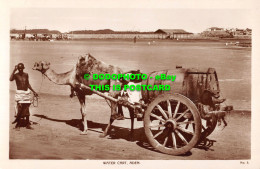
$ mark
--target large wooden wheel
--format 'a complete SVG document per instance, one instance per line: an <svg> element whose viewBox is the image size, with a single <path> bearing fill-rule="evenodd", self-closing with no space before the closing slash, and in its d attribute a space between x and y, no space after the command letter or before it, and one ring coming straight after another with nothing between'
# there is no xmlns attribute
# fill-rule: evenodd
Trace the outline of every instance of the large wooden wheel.
<svg viewBox="0 0 260 169"><path fill-rule="evenodd" d="M174 155L178 155L186 153L196 145L200 137L201 131L202 130L201 123L201 119L198 110L195 105L191 100L184 96L179 94L163 94L156 97L148 106L145 112L144 119L144 125L145 133L150 143L153 147L161 152L168 154Z"/></svg>

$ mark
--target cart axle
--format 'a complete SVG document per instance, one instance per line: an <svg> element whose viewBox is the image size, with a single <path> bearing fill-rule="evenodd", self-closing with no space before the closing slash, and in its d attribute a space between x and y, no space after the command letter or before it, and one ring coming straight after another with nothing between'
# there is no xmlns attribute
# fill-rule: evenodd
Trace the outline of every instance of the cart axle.
<svg viewBox="0 0 260 169"><path fill-rule="evenodd" d="M167 128L173 131L177 128L177 124L176 121L175 121L171 119L170 119L166 121L165 126Z"/></svg>

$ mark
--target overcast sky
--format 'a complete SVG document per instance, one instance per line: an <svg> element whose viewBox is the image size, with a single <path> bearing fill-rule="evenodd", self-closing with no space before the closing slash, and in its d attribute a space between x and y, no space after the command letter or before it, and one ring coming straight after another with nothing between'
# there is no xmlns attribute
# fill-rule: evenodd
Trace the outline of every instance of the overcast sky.
<svg viewBox="0 0 260 169"><path fill-rule="evenodd" d="M63 8L18 8L10 10L10 27L17 29L24 29L26 25L27 29L36 29L45 28L53 30L57 30L64 32L74 30L90 30L107 29L127 31L154 31L158 29L184 29L187 31L195 33L201 32L207 28L214 26L228 28L252 28L251 12L247 9L139 9L131 8L126 9L118 8L95 8L97 9L89 8L90 9L74 8L69 9Z"/></svg>

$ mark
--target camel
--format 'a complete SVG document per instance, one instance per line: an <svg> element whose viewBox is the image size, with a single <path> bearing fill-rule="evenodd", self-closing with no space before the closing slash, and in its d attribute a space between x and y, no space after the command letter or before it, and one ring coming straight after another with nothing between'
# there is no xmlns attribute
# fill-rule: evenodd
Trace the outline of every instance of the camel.
<svg viewBox="0 0 260 169"><path fill-rule="evenodd" d="M50 63L45 61L36 62L33 69L39 71L44 75L51 81L59 85L67 85L71 86L71 97L75 92L81 106L80 110L82 115L82 121L84 128L81 134L86 135L88 130L87 121L87 116L86 107L85 96L94 94L91 90L89 90L80 88L78 84L82 83L87 86L92 85L107 85L107 84L111 86L116 85L122 85L126 82L111 80L94 80L91 77L89 80L85 80L84 77L85 74L89 74L90 76L93 74L123 74L123 71L119 68L112 65L109 65L103 62L98 60L89 54L83 55L85 56L80 56L76 65L69 71L65 73L58 74L50 68ZM119 114L123 114L122 109L122 105L119 105L115 102L111 101L111 114L110 119L106 128L100 137L105 137L108 133L114 120L118 118ZM134 115L134 109L129 109L131 120L131 133L130 135L132 140L133 131ZM109 96L116 98L118 97L121 91L113 91L110 86ZM117 114L117 106L119 112ZM100 92L106 92L105 90Z"/></svg>

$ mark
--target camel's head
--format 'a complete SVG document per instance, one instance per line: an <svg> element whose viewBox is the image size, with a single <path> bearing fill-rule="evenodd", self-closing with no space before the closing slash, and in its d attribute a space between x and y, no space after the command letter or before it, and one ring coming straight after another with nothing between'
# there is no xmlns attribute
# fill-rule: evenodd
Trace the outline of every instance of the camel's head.
<svg viewBox="0 0 260 169"><path fill-rule="evenodd" d="M31 69L39 71L42 73L45 73L50 67L49 68L50 63L45 61L38 61L40 62L35 62L34 67Z"/></svg>

